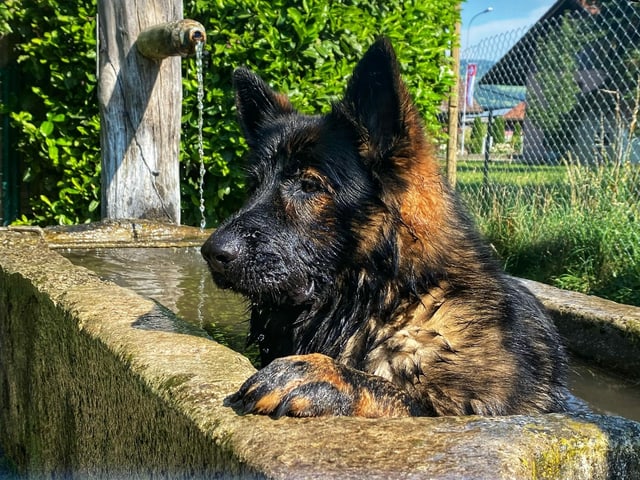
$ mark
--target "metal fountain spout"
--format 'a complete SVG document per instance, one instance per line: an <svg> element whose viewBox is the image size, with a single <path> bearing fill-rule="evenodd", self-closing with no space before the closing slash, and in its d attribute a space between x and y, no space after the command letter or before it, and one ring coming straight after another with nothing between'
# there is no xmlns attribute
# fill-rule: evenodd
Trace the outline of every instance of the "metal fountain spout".
<svg viewBox="0 0 640 480"><path fill-rule="evenodd" d="M189 19L185 19L177 21L164 23L147 28L140 33L136 41L136 45L139 52L144 56L148 58L159 60L172 56L180 56L185 57L195 54L197 43L206 43L206 33L204 28L199 22Z"/></svg>

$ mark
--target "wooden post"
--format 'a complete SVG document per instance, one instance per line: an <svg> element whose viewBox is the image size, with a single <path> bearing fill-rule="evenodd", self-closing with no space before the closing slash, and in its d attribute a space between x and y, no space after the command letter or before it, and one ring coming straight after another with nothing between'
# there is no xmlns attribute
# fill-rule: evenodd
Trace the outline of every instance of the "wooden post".
<svg viewBox="0 0 640 480"><path fill-rule="evenodd" d="M459 15L458 20L455 25L455 34L456 40L452 47L451 51L453 59L454 77L454 82L451 88L449 99L448 112L448 138L446 164L447 178L451 187L455 188L457 180L457 156L458 128L459 124L458 120L459 100L460 64L460 49L459 42L461 30L460 12L461 6L459 3L458 7Z"/></svg>
<svg viewBox="0 0 640 480"><path fill-rule="evenodd" d="M170 57L160 60L149 59L140 54L134 44L141 31L156 24L183 19L183 0L98 0L99 24L99 63L98 99L101 119L102 177L102 219L152 219L176 224L180 224L179 155L182 93L181 76L181 62L179 57Z"/></svg>

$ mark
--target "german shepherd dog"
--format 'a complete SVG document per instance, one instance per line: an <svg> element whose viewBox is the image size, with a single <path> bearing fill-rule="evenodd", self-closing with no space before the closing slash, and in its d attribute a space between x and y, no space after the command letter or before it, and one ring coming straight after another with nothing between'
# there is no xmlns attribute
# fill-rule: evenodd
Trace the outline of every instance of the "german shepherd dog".
<svg viewBox="0 0 640 480"><path fill-rule="evenodd" d="M430 143L426 140L419 114L399 76L399 66L389 40L378 39L357 64L342 99L325 116L307 116L296 111L287 96L273 91L260 77L241 67L233 75L240 126L249 145L247 204L223 223L201 248L216 285L242 293L250 303L250 340L259 346L263 367L224 401L239 413L300 416L347 415L363 417L526 414L567 411L570 394L566 388L567 360L556 328L532 294L502 271L441 174Z"/></svg>

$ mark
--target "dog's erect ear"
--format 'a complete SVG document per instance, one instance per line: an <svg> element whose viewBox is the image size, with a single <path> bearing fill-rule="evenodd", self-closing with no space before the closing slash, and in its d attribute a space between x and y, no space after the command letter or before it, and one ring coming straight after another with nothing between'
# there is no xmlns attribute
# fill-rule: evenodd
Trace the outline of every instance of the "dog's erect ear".
<svg viewBox="0 0 640 480"><path fill-rule="evenodd" d="M381 159L391 152L397 141L408 133L407 119L413 118L413 104L400 77L398 61L389 40L380 37L369 49L356 66L347 87L344 98L337 108L350 117L362 131L360 136L371 159Z"/></svg>
<svg viewBox="0 0 640 480"><path fill-rule="evenodd" d="M245 68L239 68L234 71L233 78L233 84L236 94L236 103L240 125L249 144L256 138L257 130L266 122L286 113L292 113L294 109L287 96L274 91L257 75Z"/></svg>

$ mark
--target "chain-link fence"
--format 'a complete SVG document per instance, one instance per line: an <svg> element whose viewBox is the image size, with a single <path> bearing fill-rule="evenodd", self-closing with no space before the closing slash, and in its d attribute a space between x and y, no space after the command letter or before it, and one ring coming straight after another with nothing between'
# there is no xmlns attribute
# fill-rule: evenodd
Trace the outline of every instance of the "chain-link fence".
<svg viewBox="0 0 640 480"><path fill-rule="evenodd" d="M545 16L531 28L499 34L463 51L461 57L461 123L464 127L457 164L457 186L482 229L495 246L511 272L640 306L640 111L640 1L603 0L599 2L577 1L557 2Z"/></svg>

